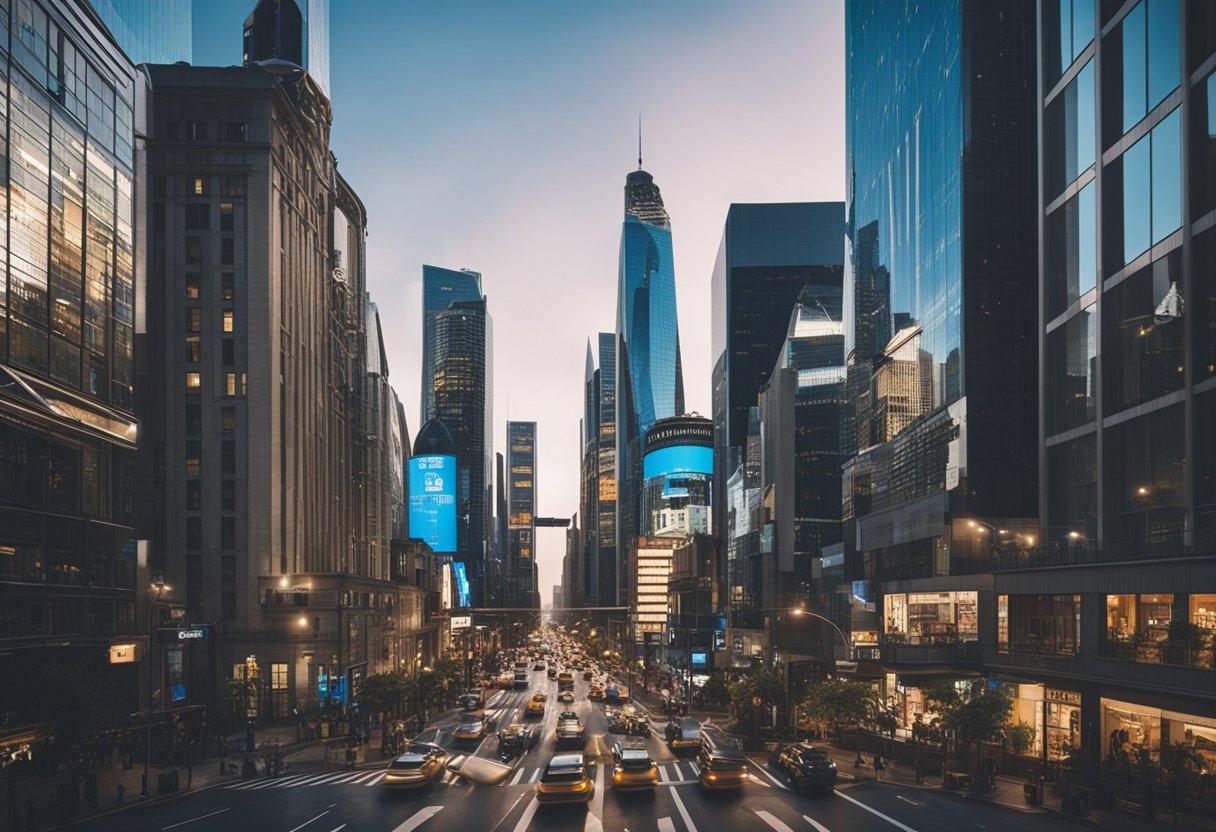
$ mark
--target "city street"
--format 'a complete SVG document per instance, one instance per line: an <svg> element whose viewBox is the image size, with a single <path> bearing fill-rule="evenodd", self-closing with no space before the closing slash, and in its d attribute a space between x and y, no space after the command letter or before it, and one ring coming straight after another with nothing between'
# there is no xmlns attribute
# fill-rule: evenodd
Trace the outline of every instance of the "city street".
<svg viewBox="0 0 1216 832"><path fill-rule="evenodd" d="M488 701L485 716L501 725L520 719L533 691L550 693L544 718L530 720L542 732L536 747L509 767L498 764L493 732L477 745L454 743L451 735L461 716L453 712L430 726L420 739L439 742L453 754L443 779L416 792L390 792L382 788L383 768L315 773L225 784L181 798L80 824L82 830L183 830L187 832L337 832L344 829L377 832L452 829L522 832L526 830L658 830L662 832L712 832L723 829L794 830L880 830L885 828L919 832L974 829L1035 830L1073 829L1076 824L1046 813L1021 811L936 790L906 789L884 784L842 782L833 796L802 795L787 789L758 761L752 762L749 782L741 793L709 794L697 783L695 764L689 757L674 757L662 741L662 722L652 721L653 734L644 742L659 766L662 783L652 791L615 792L608 784L609 750L619 735L608 734L603 704L587 701L587 683L577 679L573 707L587 728L586 756L594 759L595 796L589 806L539 806L535 799L535 783L554 751L554 730L561 705L556 700L557 684L540 671L532 671L529 690L501 691Z"/></svg>

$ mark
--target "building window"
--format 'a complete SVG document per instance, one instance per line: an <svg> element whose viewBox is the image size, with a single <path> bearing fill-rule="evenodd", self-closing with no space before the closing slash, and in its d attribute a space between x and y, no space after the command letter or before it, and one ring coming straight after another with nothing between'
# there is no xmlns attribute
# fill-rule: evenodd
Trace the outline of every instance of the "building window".
<svg viewBox="0 0 1216 832"><path fill-rule="evenodd" d="M1172 292L1181 288L1181 249L1175 249L1163 258L1131 275L1105 293L1103 315L1103 374L1105 414L1110 414L1182 388L1185 381L1185 324L1182 317L1170 318L1157 315L1156 311Z"/></svg>
<svg viewBox="0 0 1216 832"><path fill-rule="evenodd" d="M1004 650L1012 653L1035 655L1077 655L1079 648L1081 603L1079 595L1011 595L1001 597L1006 599L1007 609L1008 635L1006 644L999 643ZM1000 615L998 610L998 629Z"/></svg>
<svg viewBox="0 0 1216 832"><path fill-rule="evenodd" d="M221 409L222 425L222 431L229 432L235 431L236 427L236 415L234 407L224 407Z"/></svg>
<svg viewBox="0 0 1216 832"><path fill-rule="evenodd" d="M235 265L235 244L233 239L229 237L221 238L221 265L226 266L231 266Z"/></svg>
<svg viewBox="0 0 1216 832"><path fill-rule="evenodd" d="M1053 434L1091 422L1095 417L1096 393L1096 349L1097 343L1096 320L1096 306L1091 305L1048 334L1046 350L1047 392L1046 412L1048 434Z"/></svg>
<svg viewBox="0 0 1216 832"><path fill-rule="evenodd" d="M1051 545L1060 549L1063 557L1076 548L1084 548L1088 541L1096 541L1098 508L1097 503L1097 465L1096 434L1092 433L1070 441L1049 446L1047 451L1048 483L1047 524Z"/></svg>
<svg viewBox="0 0 1216 832"><path fill-rule="evenodd" d="M234 300L235 293L234 288L235 279L233 271L225 271L221 273L221 293L222 300L229 301Z"/></svg>
<svg viewBox="0 0 1216 832"><path fill-rule="evenodd" d="M187 433L197 434L201 433L201 405L196 402L190 402L186 404L185 413L185 428Z"/></svg>
<svg viewBox="0 0 1216 832"><path fill-rule="evenodd" d="M1216 228L1211 228L1192 238L1191 250L1192 264L1191 274L1194 286L1195 302L1187 305L1184 310L1195 315L1194 327L1195 371L1196 381L1216 375Z"/></svg>
<svg viewBox="0 0 1216 832"><path fill-rule="evenodd" d="M185 343L185 359L187 363L199 363L201 360L201 349L200 336L196 335L186 336Z"/></svg>
<svg viewBox="0 0 1216 832"><path fill-rule="evenodd" d="M1114 557L1147 557L1176 555L1183 552L1187 527L1187 464L1184 441L1184 405L1177 404L1107 428L1104 435L1103 496L1103 552Z"/></svg>
<svg viewBox="0 0 1216 832"><path fill-rule="evenodd" d="M1105 631L1099 653L1105 657L1156 664L1173 662L1176 657L1168 655L1165 642L1169 639L1174 599L1173 594L1113 594L1106 596L1106 610Z"/></svg>
<svg viewBox="0 0 1216 832"><path fill-rule="evenodd" d="M229 439L224 439L221 444L221 472L225 474L231 474L235 473L236 463L235 440Z"/></svg>
<svg viewBox="0 0 1216 832"><path fill-rule="evenodd" d="M1122 95L1111 96L1104 104L1104 139L1108 147L1139 122L1179 84L1180 61L1179 0L1142 0L1105 39L1104 44L1111 47L1104 51L1103 89L1122 91Z"/></svg>
<svg viewBox="0 0 1216 832"><path fill-rule="evenodd" d="M1097 275L1096 208L1095 201L1096 185L1091 181L1073 198L1047 216L1045 231L1045 265L1046 317L1050 322L1096 286Z"/></svg>
<svg viewBox="0 0 1216 832"><path fill-rule="evenodd" d="M229 202L220 203L220 232L232 232L234 229L233 204Z"/></svg>
<svg viewBox="0 0 1216 832"><path fill-rule="evenodd" d="M191 182L190 193L197 196L205 195L205 179L202 177L194 177Z"/></svg>
<svg viewBox="0 0 1216 832"><path fill-rule="evenodd" d="M225 182L225 196L242 196L245 192L245 181L243 177L226 177Z"/></svg>
<svg viewBox="0 0 1216 832"><path fill-rule="evenodd" d="M223 332L228 333L234 332L234 310L229 309L222 311L222 328Z"/></svg>
<svg viewBox="0 0 1216 832"><path fill-rule="evenodd" d="M224 374L224 395L227 397L236 397L236 373L229 372Z"/></svg>
<svg viewBox="0 0 1216 832"><path fill-rule="evenodd" d="M186 311L187 319L187 324L186 328L188 332L196 333L201 331L201 310L197 307L188 307Z"/></svg>
<svg viewBox="0 0 1216 832"><path fill-rule="evenodd" d="M1105 245L1107 273L1112 274L1179 228L1181 224L1181 159L1180 111L1175 110L1158 124L1149 135L1137 142L1109 167L1114 185L1104 199L1105 218L1104 231L1110 229L1110 243Z"/></svg>
<svg viewBox="0 0 1216 832"><path fill-rule="evenodd" d="M197 237L186 237L184 245L184 257L186 265L201 265L203 260L202 253L203 252L201 238Z"/></svg>
<svg viewBox="0 0 1216 832"><path fill-rule="evenodd" d="M221 484L221 510L226 511L234 511L236 502L236 485L234 480L223 480Z"/></svg>
<svg viewBox="0 0 1216 832"><path fill-rule="evenodd" d="M236 548L236 540L235 517L221 517L221 548L224 550L232 550Z"/></svg>
<svg viewBox="0 0 1216 832"><path fill-rule="evenodd" d="M1092 60L1081 70L1070 84L1048 104L1044 116L1044 166L1046 201L1050 202L1083 172L1094 164L1097 141L1095 129L1094 67Z"/></svg>
<svg viewBox="0 0 1216 832"><path fill-rule="evenodd" d="M189 390L199 390L201 387L201 374L196 371L186 372L186 388Z"/></svg>
<svg viewBox="0 0 1216 832"><path fill-rule="evenodd" d="M285 718L288 713L288 663L271 663L271 697L272 717L277 718Z"/></svg>
<svg viewBox="0 0 1216 832"><path fill-rule="evenodd" d="M1044 33L1043 50L1046 80L1050 86L1067 69L1093 39L1096 27L1095 0L1046 0L1043 5L1043 27Z"/></svg>
<svg viewBox="0 0 1216 832"><path fill-rule="evenodd" d="M186 230L209 230L210 205L206 204L190 203L185 206L185 226Z"/></svg>
<svg viewBox="0 0 1216 832"><path fill-rule="evenodd" d="M200 476L201 442L192 440L185 443L186 452L185 456L186 466L186 472L188 476Z"/></svg>
<svg viewBox="0 0 1216 832"><path fill-rule="evenodd" d="M188 480L186 483L186 510L191 511L197 511L201 510L201 481L197 480Z"/></svg>
<svg viewBox="0 0 1216 832"><path fill-rule="evenodd" d="M233 339L225 338L222 343L222 362L224 366L232 366L234 362L234 343Z"/></svg>
<svg viewBox="0 0 1216 832"><path fill-rule="evenodd" d="M228 122L223 124L223 137L225 142L245 142L247 135L247 125L242 122Z"/></svg>
<svg viewBox="0 0 1216 832"><path fill-rule="evenodd" d="M1198 218L1216 208L1216 73L1212 73L1193 92L1190 100L1192 107L1190 120L1191 128L1190 144L1192 216ZM1213 23L1216 24L1216 4L1211 4Z"/></svg>
<svg viewBox="0 0 1216 832"><path fill-rule="evenodd" d="M198 300L200 296L199 279L199 274L196 272L186 273L185 280L185 295L187 299L194 300Z"/></svg>
<svg viewBox="0 0 1216 832"><path fill-rule="evenodd" d="M200 550L202 547L202 520L200 516L186 517L185 528L185 548L193 550Z"/></svg>

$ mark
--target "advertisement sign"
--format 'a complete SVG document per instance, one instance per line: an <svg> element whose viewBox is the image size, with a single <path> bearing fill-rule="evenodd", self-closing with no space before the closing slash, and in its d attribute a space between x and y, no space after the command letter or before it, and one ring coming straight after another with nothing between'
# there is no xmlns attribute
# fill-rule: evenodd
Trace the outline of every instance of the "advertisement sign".
<svg viewBox="0 0 1216 832"><path fill-rule="evenodd" d="M177 683L172 685L170 689L171 693L170 698L172 702L179 702L186 699L186 686L182 683Z"/></svg>
<svg viewBox="0 0 1216 832"><path fill-rule="evenodd" d="M713 451L712 447L688 446L674 446L658 449L646 454L643 461L643 478L648 479L662 475L685 472L713 474Z"/></svg>
<svg viewBox="0 0 1216 832"><path fill-rule="evenodd" d="M469 582L468 582L465 563L458 561L453 564L457 594L457 607L467 607L471 606Z"/></svg>
<svg viewBox="0 0 1216 832"><path fill-rule="evenodd" d="M182 641L189 640L208 640L208 632L207 628L192 628L190 629L181 629L177 631L177 639Z"/></svg>
<svg viewBox="0 0 1216 832"><path fill-rule="evenodd" d="M142 658L142 653L137 643L125 643L123 644L112 644L109 649L109 660L111 664L115 664L132 663L138 661Z"/></svg>
<svg viewBox="0 0 1216 832"><path fill-rule="evenodd" d="M457 546L456 525L456 458L448 455L424 455L411 458L408 462L408 477L409 535L426 541L433 551L439 553L455 551Z"/></svg>
<svg viewBox="0 0 1216 832"><path fill-rule="evenodd" d="M452 616L450 628L453 630L463 629L467 629L471 627L472 616Z"/></svg>
<svg viewBox="0 0 1216 832"><path fill-rule="evenodd" d="M691 664L694 668L707 666L707 653L703 651L693 651L691 654Z"/></svg>

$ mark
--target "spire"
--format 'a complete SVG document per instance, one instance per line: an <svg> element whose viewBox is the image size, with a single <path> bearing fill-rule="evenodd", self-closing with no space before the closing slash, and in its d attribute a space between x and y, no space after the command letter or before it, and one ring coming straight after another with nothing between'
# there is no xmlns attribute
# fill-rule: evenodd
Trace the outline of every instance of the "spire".
<svg viewBox="0 0 1216 832"><path fill-rule="evenodd" d="M642 170L642 118L639 112L638 127L638 169Z"/></svg>
<svg viewBox="0 0 1216 832"><path fill-rule="evenodd" d="M585 367L585 382L589 382L593 379L595 371L595 361L589 337L587 338L587 345Z"/></svg>

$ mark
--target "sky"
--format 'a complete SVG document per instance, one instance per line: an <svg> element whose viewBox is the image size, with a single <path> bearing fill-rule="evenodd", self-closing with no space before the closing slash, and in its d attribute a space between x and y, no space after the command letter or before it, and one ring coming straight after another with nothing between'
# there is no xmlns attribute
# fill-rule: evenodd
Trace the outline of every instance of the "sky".
<svg viewBox="0 0 1216 832"><path fill-rule="evenodd" d="M411 438L419 428L421 340L421 265L480 270L494 325L494 450L503 451L506 419L538 421L537 515L570 516L578 510L582 391L587 339L614 329L618 259L625 175L637 167L638 119L642 119L643 163L661 189L672 223L678 311L687 409L710 416L710 280L730 203L842 200L845 191L843 0L331 0L331 93L334 115L331 142L340 170L369 210L368 285L382 320L392 383L405 407ZM194 64L230 66L241 60L241 26L255 0L194 0ZM537 541L540 595L546 606L561 577L564 531L541 528Z"/></svg>

